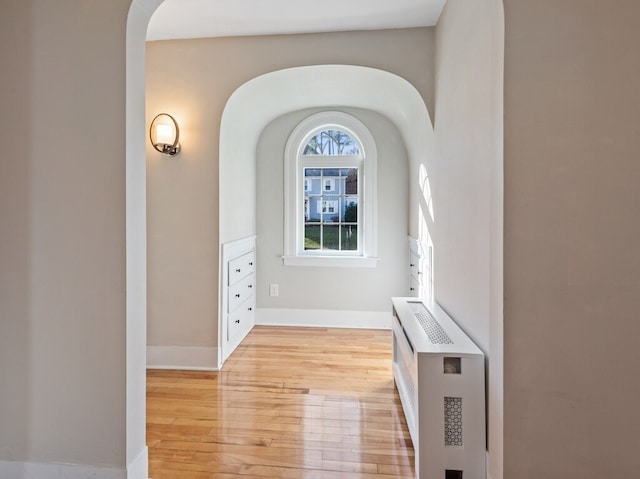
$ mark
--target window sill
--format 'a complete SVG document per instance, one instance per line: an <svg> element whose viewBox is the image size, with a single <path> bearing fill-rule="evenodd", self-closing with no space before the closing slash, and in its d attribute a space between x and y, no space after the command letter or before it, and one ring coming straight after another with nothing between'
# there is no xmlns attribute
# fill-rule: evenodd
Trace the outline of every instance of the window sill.
<svg viewBox="0 0 640 479"><path fill-rule="evenodd" d="M326 267L364 268L375 268L379 262L379 258L375 257L353 257L331 256L283 256L283 262L285 266L303 266Z"/></svg>

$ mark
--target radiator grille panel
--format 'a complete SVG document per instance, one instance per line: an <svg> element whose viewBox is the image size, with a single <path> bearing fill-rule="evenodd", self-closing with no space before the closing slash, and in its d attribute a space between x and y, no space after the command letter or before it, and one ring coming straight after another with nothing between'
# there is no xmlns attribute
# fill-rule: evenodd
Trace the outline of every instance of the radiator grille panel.
<svg viewBox="0 0 640 479"><path fill-rule="evenodd" d="M458 397L444 397L444 418L445 446L463 446L462 433L462 398Z"/></svg>
<svg viewBox="0 0 640 479"><path fill-rule="evenodd" d="M435 318L431 314L422 303L416 303L410 303L415 316L431 342L434 344L454 344L453 342Z"/></svg>

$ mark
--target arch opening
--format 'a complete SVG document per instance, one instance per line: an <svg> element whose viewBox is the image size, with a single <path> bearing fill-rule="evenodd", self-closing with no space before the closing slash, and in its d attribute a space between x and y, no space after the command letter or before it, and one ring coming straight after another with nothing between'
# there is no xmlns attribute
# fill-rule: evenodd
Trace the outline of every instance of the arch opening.
<svg viewBox="0 0 640 479"><path fill-rule="evenodd" d="M238 184L255 183L255 151L258 139L265 126L281 115L305 108L322 108L337 105L371 110L388 118L399 130L406 146L410 173L409 196L409 235L426 239L438 216L431 191L435 162L434 132L429 114L422 98L408 82L390 73L370 68L345 65L315 65L272 72L250 80L235 91L225 106L220 132L220 229L219 244L256 233L255 191L245 191L241 199L236 196L243 189L233 188ZM144 444L144 389L146 329L146 266L145 197L144 56L146 26L154 11L164 0L132 0L127 26L127 221L127 464L146 464L146 448ZM320 83L337 72L346 80L344 90L328 92L322 90ZM373 91L395 91L393 100L378 97ZM309 88L316 88L318 95L308 95ZM131 477L147 477L136 474Z"/></svg>

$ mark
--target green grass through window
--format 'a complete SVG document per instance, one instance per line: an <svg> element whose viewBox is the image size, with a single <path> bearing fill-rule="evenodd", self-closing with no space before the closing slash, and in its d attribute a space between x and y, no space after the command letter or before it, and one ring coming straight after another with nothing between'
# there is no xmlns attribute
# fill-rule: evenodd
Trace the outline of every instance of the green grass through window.
<svg viewBox="0 0 640 479"><path fill-rule="evenodd" d="M343 227L342 250L352 251L356 251L358 242L356 225L350 226L351 235L349 238L346 233L349 227L345 225L341 226L335 225L324 225L324 232L323 236L324 244L324 248L321 247L321 225L305 225L305 237L304 246L305 250L322 250L337 251L339 243L339 229Z"/></svg>

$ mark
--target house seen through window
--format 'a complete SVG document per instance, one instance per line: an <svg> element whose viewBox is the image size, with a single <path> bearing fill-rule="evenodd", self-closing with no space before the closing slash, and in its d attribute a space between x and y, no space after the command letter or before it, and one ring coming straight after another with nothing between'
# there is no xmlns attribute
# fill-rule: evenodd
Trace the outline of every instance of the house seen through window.
<svg viewBox="0 0 640 479"><path fill-rule="evenodd" d="M312 258L315 264L322 265L317 259L360 258L374 258L375 246L375 145L366 127L355 118L338 112L328 112L324 114L315 115L300 125L289 141L285 168L287 177L285 194L287 215L290 221L285 221L285 264L310 264L305 261L295 261L294 258ZM362 136L366 138L367 145L363 144Z"/></svg>
<svg viewBox="0 0 640 479"><path fill-rule="evenodd" d="M303 199L305 206L304 231L304 250L353 251L358 249L358 168L304 168L304 177L311 182L311 188L305 192ZM331 181L332 188L327 188L327 178ZM325 188L319 188L322 183Z"/></svg>

